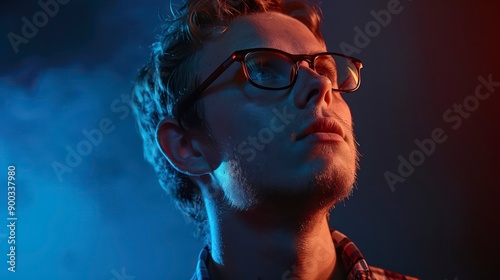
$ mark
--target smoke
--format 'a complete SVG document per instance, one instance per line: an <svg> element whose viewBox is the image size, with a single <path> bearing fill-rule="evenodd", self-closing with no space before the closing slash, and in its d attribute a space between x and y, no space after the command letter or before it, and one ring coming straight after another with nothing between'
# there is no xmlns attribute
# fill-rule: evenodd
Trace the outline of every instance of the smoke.
<svg viewBox="0 0 500 280"><path fill-rule="evenodd" d="M185 223L157 182L153 170L143 159L141 141L136 131L128 100L136 72L149 54L148 46L153 40L154 29L159 23L158 15L165 4L159 1L146 6L133 1L116 1L100 4L96 1L83 2L74 0L61 7L59 12L27 45L20 45L17 56L8 45L1 47L7 59L0 69L2 76L0 80L0 170L1 178L6 178L8 165L16 166L16 236L17 272L13 274L2 267L0 274L1 279L113 279L124 272L139 279L151 279L155 278L180 279L187 278L193 272L200 243L193 241L192 228ZM37 7L34 2L11 10L16 14L5 19L12 30L21 29L20 17L33 14ZM0 251L8 253L7 227L0 230ZM60 31L71 36L63 38L57 32L57 28L66 25L84 28ZM1 209L7 208L7 190L0 191ZM175 262L179 258L193 261L174 270ZM63 47L56 45L63 41Z"/></svg>

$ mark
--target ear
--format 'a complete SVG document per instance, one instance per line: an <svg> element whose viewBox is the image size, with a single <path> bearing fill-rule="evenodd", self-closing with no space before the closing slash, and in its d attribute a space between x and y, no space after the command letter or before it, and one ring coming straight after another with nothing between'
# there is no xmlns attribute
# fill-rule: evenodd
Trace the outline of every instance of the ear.
<svg viewBox="0 0 500 280"><path fill-rule="evenodd" d="M192 133L188 133L184 128L180 127L175 119L170 118L162 120L157 129L157 143L164 154L175 169L184 174L192 176L197 176L209 173L212 170L208 161L203 152L203 145L208 144L201 142L203 138L194 138Z"/></svg>

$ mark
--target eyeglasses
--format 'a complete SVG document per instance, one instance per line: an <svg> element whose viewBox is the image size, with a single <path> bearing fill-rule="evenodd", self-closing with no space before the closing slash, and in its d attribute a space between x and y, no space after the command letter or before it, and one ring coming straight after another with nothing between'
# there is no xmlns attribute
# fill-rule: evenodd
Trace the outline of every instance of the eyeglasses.
<svg viewBox="0 0 500 280"><path fill-rule="evenodd" d="M195 101L202 96L203 91L207 89L216 79L236 61L241 62L246 79L253 85L258 88L268 90L282 90L292 87L296 81L299 71L299 62L306 61L311 69L317 73L330 79L332 86L332 90L344 93L356 91L360 85L360 71L362 67L362 62L358 59L341 54L329 52L325 52L309 55L294 55L280 50L269 48L254 48L250 49L236 51L227 59L202 83L194 90L192 94L179 104L178 112L184 112L188 105Z"/></svg>

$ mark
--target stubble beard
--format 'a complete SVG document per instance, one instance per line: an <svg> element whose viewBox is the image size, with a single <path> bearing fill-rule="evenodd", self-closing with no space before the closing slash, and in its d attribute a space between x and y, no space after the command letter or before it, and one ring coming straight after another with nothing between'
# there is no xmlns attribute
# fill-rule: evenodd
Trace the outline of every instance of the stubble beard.
<svg viewBox="0 0 500 280"><path fill-rule="evenodd" d="M303 202L317 204L317 206L330 210L339 202L348 198L352 195L357 176L357 172L359 168L359 154L354 143L352 146L351 164L340 163L339 165L334 165L311 175L310 179L306 182L307 186L305 188L293 189L288 188L289 186L274 187L266 186L264 182L266 178L251 178L245 171L246 165L242 164L243 158L235 157L228 161L228 174L231 174L230 184L224 187L224 203L230 207L239 210L248 210L252 208L257 207L261 204L272 204L274 200L278 204L286 204L287 200L291 204Z"/></svg>

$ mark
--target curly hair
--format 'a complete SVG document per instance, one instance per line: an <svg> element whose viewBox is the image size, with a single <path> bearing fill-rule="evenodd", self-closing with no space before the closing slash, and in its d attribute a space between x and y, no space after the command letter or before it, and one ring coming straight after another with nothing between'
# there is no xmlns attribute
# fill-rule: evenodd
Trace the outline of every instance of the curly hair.
<svg viewBox="0 0 500 280"><path fill-rule="evenodd" d="M320 31L321 11L318 3L307 1L294 1L286 3L282 0L188 0L176 11L171 7L172 15L162 23L161 33L153 44L150 58L147 63L139 72L132 95L132 106L137 122L139 132L143 139L144 156L146 160L152 164L163 189L172 196L176 205L195 225L195 236L203 236L208 244L208 226L206 210L200 189L188 176L176 170L162 153L157 143L157 126L164 118L173 118L177 116L176 108L183 95L193 90L199 83L198 78L195 74L197 54L203 47L204 43L222 35L234 20L243 15L262 13L269 11L279 12L295 18L305 24L312 32L320 42L325 43ZM192 109L195 115L192 119L201 120L202 112L196 108Z"/></svg>

